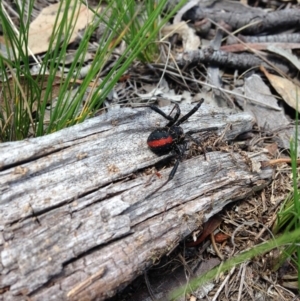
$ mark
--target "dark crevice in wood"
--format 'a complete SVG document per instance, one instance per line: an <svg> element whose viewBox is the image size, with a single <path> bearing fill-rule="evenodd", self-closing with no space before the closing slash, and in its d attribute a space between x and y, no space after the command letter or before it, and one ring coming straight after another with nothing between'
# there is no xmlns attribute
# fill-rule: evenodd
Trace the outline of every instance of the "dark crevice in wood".
<svg viewBox="0 0 300 301"><path fill-rule="evenodd" d="M76 254L76 257L74 257L64 262L62 262L62 266L65 267L75 262L76 262L82 258L84 258L87 256L92 254L113 243L123 240L128 237L132 235L135 232L133 231L129 232L124 235L113 239L112 237L108 243L104 243L94 247L82 253L78 254Z"/></svg>
<svg viewBox="0 0 300 301"><path fill-rule="evenodd" d="M27 160L16 161L16 163L12 164L8 164L4 166L3 164L1 165L0 166L0 171L6 171L12 168L18 167L21 165L31 163L38 160L39 159L49 155L53 155L53 154L61 152L62 150L70 148L70 146L65 146L67 147L61 147L63 148L53 150L46 153L43 152L43 154L39 155L36 153L31 156L27 158ZM51 145L49 148L49 150L51 149Z"/></svg>

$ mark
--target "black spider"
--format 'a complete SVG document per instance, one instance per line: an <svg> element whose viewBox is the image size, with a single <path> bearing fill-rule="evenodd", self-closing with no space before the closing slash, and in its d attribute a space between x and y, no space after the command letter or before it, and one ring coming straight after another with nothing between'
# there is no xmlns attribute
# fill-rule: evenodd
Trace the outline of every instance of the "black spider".
<svg viewBox="0 0 300 301"><path fill-rule="evenodd" d="M172 180L176 172L180 162L183 158L185 152L187 148L187 140L193 140L197 144L201 146L200 143L191 136L192 133L211 130L216 130L216 127L202 129L195 131L191 131L184 133L183 129L179 126L183 123L192 115L198 110L204 101L203 97L198 104L189 112L185 115L179 119L180 114L181 112L178 104L175 105L172 111L175 109L176 111L174 118L166 114L161 110L153 105L148 106L156 112L161 115L169 121L165 127L155 129L149 136L147 140L147 143L152 152L160 156L161 155L167 154L172 151L173 151L177 154L177 158L174 166L170 173L167 181L157 189L149 195L146 197L148 197L157 191L161 188L167 183ZM203 150L205 155L204 148Z"/></svg>

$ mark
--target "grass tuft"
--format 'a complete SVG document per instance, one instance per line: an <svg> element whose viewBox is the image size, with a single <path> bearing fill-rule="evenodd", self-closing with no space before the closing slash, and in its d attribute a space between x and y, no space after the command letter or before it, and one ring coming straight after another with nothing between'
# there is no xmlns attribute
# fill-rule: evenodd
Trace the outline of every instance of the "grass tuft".
<svg viewBox="0 0 300 301"><path fill-rule="evenodd" d="M80 41L71 65L67 64L66 57L75 22L79 13L78 7L86 3L82 1L66 0L60 2L59 12L54 25L48 49L44 56L34 57L28 47L30 20L35 0L29 0L27 7L16 2L16 12L19 18L20 27L16 29L1 2L0 17L7 52L0 49L0 66L2 70L0 77L2 94L0 96L0 141L11 141L48 134L83 121L94 114L102 105L106 98L120 78L135 60L139 60L145 63L150 62L159 57L159 49L157 45L160 30L183 4L183 0L170 12L162 20L161 16L167 0L158 1L152 0L145 2L146 9L141 9L140 3L134 0L116 1L109 1L105 7L101 1L96 9L89 8L94 12L94 19L86 28ZM88 73L82 79L81 72L84 66L84 60L90 46L89 42L96 29L104 24L104 29ZM111 58L116 49L123 41L126 45L124 52L118 56L111 69L104 78L100 78L101 73ZM32 73L33 64L39 72ZM90 90L89 95L85 99L85 93Z"/></svg>

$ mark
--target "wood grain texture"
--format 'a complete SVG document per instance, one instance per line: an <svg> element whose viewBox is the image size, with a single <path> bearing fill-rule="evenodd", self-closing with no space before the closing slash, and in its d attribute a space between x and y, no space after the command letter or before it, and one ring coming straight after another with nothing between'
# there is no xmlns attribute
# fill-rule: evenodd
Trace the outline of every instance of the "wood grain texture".
<svg viewBox="0 0 300 301"><path fill-rule="evenodd" d="M146 108L124 109L111 110L107 113L89 120L84 123L44 137L17 142L0 144L0 300L24 300L27 295L33 300L104 300L126 285L162 256L174 248L183 239L210 217L221 210L226 204L243 198L267 185L272 176L272 168L261 170L259 162L267 158L255 154L216 152L208 153L206 162L201 155L181 163L173 180L148 198L144 197L159 187L169 174L170 168L161 171L162 179L155 175L145 176L139 171L169 156L158 157L148 150L146 142L147 137L157 124L164 125L165 121L161 116ZM241 133L251 130L254 122L253 117L245 113L233 113L227 110L218 111L205 105L183 125L184 131L216 126L220 135L226 126L231 124L223 139L231 140ZM183 114L190 110L191 106L181 106Z"/></svg>

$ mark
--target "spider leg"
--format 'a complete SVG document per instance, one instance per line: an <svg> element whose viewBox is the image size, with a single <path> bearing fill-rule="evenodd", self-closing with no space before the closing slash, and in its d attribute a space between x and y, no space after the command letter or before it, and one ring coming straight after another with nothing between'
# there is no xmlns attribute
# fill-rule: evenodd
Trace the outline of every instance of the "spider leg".
<svg viewBox="0 0 300 301"><path fill-rule="evenodd" d="M166 181L160 186L145 197L145 199L147 199L158 191L165 185L169 182L169 179Z"/></svg>
<svg viewBox="0 0 300 301"><path fill-rule="evenodd" d="M149 198L151 196L161 189L164 186L171 180L172 180L178 168L179 164L182 159L184 155L184 153L187 147L187 142L185 141L183 146L181 150L178 145L174 146L177 147L173 150L177 153L177 157L176 162L171 171L167 180L161 185L145 197L145 199Z"/></svg>
<svg viewBox="0 0 300 301"><path fill-rule="evenodd" d="M170 121L169 122L166 126L167 127L171 127L178 119L181 113L181 112L180 108L178 104L175 104L172 110L168 116L166 113L165 113L160 109L154 105L144 106L142 107L148 107L152 109L154 111L162 116L166 119ZM174 109L176 110L175 116L174 117L170 116Z"/></svg>
<svg viewBox="0 0 300 301"><path fill-rule="evenodd" d="M169 115L173 112L174 108L176 111L174 118L173 116L173 121L170 121L166 126L166 127L170 127L175 124L178 119L181 113L181 111L179 105L176 103L173 108Z"/></svg>
<svg viewBox="0 0 300 301"><path fill-rule="evenodd" d="M169 115L168 115L165 113L160 109L154 105L149 105L148 107L152 109L154 111L162 116L166 119L170 121L169 123L173 123L177 120L174 121L174 118ZM175 116L176 118L177 113ZM178 117L177 118L178 120Z"/></svg>
<svg viewBox="0 0 300 301"><path fill-rule="evenodd" d="M181 148L177 145L175 145L175 149L174 149L177 154L177 158L172 170L171 171L169 175L168 180L167 182L173 179L174 176L178 168L179 164L183 158L185 152L187 148L187 141L184 141L184 143Z"/></svg>
<svg viewBox="0 0 300 301"><path fill-rule="evenodd" d="M203 97L198 104L188 113L178 120L175 124L175 126L178 126L184 122L192 115L198 110L204 101Z"/></svg>

